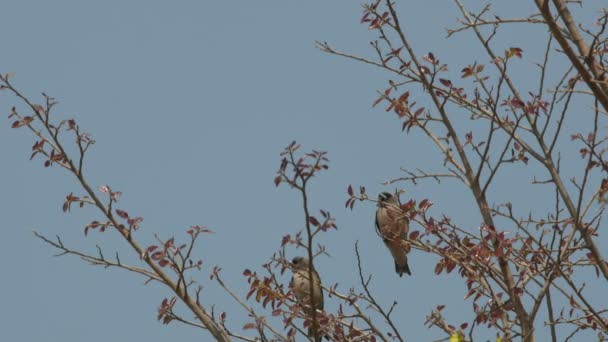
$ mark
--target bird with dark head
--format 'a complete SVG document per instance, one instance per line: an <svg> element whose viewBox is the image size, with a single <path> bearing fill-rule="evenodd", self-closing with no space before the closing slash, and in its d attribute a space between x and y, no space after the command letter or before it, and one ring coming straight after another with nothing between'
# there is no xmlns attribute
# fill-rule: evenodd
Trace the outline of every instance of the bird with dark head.
<svg viewBox="0 0 608 342"><path fill-rule="evenodd" d="M293 276L291 282L291 286L294 292L296 299L306 315L312 318L312 302L316 310L323 310L324 302L320 278L316 270L312 269L312 282L310 281L309 272L310 263L308 258L297 256L299 257L294 257L290 265L293 272ZM314 334L312 326L308 331L309 337L313 338ZM321 334L319 331L318 335L319 337L316 342L321 341ZM319 312L317 311L317 320L319 316ZM313 301L311 302L311 291Z"/></svg>
<svg viewBox="0 0 608 342"><path fill-rule="evenodd" d="M400 207L400 203L398 195L386 192L382 192L378 197L375 224L376 230L389 250L394 260L396 274L402 277L404 273L411 275L407 257L408 248L402 243L407 239L407 235L409 231L409 219L405 216Z"/></svg>

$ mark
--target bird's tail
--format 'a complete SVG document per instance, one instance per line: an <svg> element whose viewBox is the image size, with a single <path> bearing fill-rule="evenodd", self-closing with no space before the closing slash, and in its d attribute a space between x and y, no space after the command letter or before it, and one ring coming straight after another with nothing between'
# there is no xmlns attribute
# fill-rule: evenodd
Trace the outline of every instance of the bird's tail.
<svg viewBox="0 0 608 342"><path fill-rule="evenodd" d="M395 261L395 271L400 275L398 276L402 277L404 272L409 275L411 275L411 272L407 261L407 257L403 258L396 258Z"/></svg>

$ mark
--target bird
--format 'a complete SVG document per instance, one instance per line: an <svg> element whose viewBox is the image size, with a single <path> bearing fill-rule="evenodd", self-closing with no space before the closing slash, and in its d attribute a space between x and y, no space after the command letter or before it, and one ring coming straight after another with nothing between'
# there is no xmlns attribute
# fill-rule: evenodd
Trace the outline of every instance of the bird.
<svg viewBox="0 0 608 342"><path fill-rule="evenodd" d="M291 286L294 292L297 301L303 308L304 312L307 316L312 317L311 294L311 283L309 280L309 268L310 263L308 258L298 256L293 258L291 265L293 276L291 282ZM323 292L319 275L313 267L312 270L312 296L315 309L317 310L323 310L324 303ZM308 330L309 337L313 338L314 334L312 326ZM321 341L321 335L319 331L316 342ZM318 311L317 312L317 320L319 317Z"/></svg>
<svg viewBox="0 0 608 342"><path fill-rule="evenodd" d="M401 277L405 274L412 275L408 264L407 254L409 250L408 246L404 245L403 241L407 239L407 235L409 231L409 219L403 215L398 195L386 192L382 192L378 197L375 224L376 230L389 250L395 262L395 271Z"/></svg>

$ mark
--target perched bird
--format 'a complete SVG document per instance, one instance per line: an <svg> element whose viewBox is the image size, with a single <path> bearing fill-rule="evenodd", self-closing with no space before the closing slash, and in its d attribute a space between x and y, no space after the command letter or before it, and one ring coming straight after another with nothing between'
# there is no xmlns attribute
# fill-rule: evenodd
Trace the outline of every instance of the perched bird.
<svg viewBox="0 0 608 342"><path fill-rule="evenodd" d="M302 307L305 313L310 317L312 317L311 296L311 283L309 280L309 259L299 256L294 258L291 263L293 274L291 282L291 286L294 292L296 298ZM314 306L317 310L323 310L324 300L320 279L318 273L312 268L312 293ZM308 335L312 338L314 334L312 327L308 331ZM319 338L317 342L321 341L321 332L318 333ZM319 317L318 311L317 312L317 320Z"/></svg>
<svg viewBox="0 0 608 342"><path fill-rule="evenodd" d="M376 212L375 225L377 232L383 240L394 259L396 272L402 277L404 273L411 275L406 253L410 251L402 242L407 239L407 235L409 231L409 222L408 218L404 216L400 208L400 203L398 195L394 195L387 192L382 192L378 197L378 208Z"/></svg>

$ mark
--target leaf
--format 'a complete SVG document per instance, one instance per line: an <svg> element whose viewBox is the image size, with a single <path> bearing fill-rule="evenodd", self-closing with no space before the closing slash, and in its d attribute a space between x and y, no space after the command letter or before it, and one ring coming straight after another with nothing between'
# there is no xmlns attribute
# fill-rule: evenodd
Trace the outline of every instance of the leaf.
<svg viewBox="0 0 608 342"><path fill-rule="evenodd" d="M450 80L444 79L439 79L440 83L446 87L452 87L452 82Z"/></svg>
<svg viewBox="0 0 608 342"><path fill-rule="evenodd" d="M164 316L163 320L163 324L165 324L165 325L170 323L173 319L172 317L168 316Z"/></svg>
<svg viewBox="0 0 608 342"><path fill-rule="evenodd" d="M37 113L44 112L44 107L42 105L38 104L34 104L33 107L33 108Z"/></svg>
<svg viewBox="0 0 608 342"><path fill-rule="evenodd" d="M34 119L34 118L30 116L26 116L21 120L23 121L23 125L26 125L31 123Z"/></svg>
<svg viewBox="0 0 608 342"><path fill-rule="evenodd" d="M354 192L352 186L353 185L349 185L347 190L349 195L349 196L353 197L354 196Z"/></svg>
<svg viewBox="0 0 608 342"><path fill-rule="evenodd" d="M117 202L120 198L122 194L122 192L120 191L113 191L111 192L110 193L110 197L113 201Z"/></svg>
<svg viewBox="0 0 608 342"><path fill-rule="evenodd" d="M443 271L445 264L444 260L440 260L442 261L438 262L435 268L434 272L438 275Z"/></svg>
<svg viewBox="0 0 608 342"><path fill-rule="evenodd" d="M320 223L319 222L314 216L310 216L309 218L309 222L314 226L316 227L319 226Z"/></svg>
<svg viewBox="0 0 608 342"><path fill-rule="evenodd" d="M255 329L256 325L253 323L248 323L243 326L243 330L246 330Z"/></svg>
<svg viewBox="0 0 608 342"><path fill-rule="evenodd" d="M414 240L418 239L418 238L420 234L420 232L418 231L415 231L411 232L409 236L409 240Z"/></svg>
<svg viewBox="0 0 608 342"><path fill-rule="evenodd" d="M128 221L129 226L134 229L137 229L141 223L142 221L143 223L143 218L141 217L136 217L134 218L129 218Z"/></svg>
<svg viewBox="0 0 608 342"><path fill-rule="evenodd" d="M123 210L119 209L116 209L115 211L118 216L124 219L127 219L129 216L127 212Z"/></svg>
<svg viewBox="0 0 608 342"><path fill-rule="evenodd" d="M151 259L155 260L159 260L163 258L164 256L164 251L156 251L151 255ZM152 246L149 248L155 247L157 246ZM152 250L157 249L155 248L151 250L154 251Z"/></svg>
<svg viewBox="0 0 608 342"><path fill-rule="evenodd" d="M68 122L68 126L69 126L68 130L75 130L76 126L75 120L73 119L69 119Z"/></svg>
<svg viewBox="0 0 608 342"><path fill-rule="evenodd" d="M522 58L523 52L524 51L520 48L516 47L511 47L509 50L510 54L514 56L517 56L518 58Z"/></svg>
<svg viewBox="0 0 608 342"><path fill-rule="evenodd" d="M450 274L455 267L456 265L456 263L449 261L448 263L447 261L446 272L446 273Z"/></svg>
<svg viewBox="0 0 608 342"><path fill-rule="evenodd" d="M286 235L282 238L281 247L285 246L291 239L290 235L288 235L290 234Z"/></svg>
<svg viewBox="0 0 608 342"><path fill-rule="evenodd" d="M450 336L449 342L465 342L465 339L463 333L460 331L458 331L454 333Z"/></svg>
<svg viewBox="0 0 608 342"><path fill-rule="evenodd" d="M472 144L473 142L473 135L471 131L469 131L469 132L465 134L465 145Z"/></svg>

